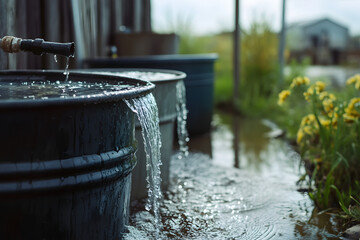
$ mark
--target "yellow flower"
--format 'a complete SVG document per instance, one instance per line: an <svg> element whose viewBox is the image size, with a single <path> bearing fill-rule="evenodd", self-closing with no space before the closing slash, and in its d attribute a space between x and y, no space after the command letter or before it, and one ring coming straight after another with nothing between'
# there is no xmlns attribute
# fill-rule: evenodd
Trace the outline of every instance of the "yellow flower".
<svg viewBox="0 0 360 240"><path fill-rule="evenodd" d="M304 126L303 128L303 132L306 134L311 136L312 135L315 133L314 129L310 126Z"/></svg>
<svg viewBox="0 0 360 240"><path fill-rule="evenodd" d="M328 119L320 119L320 121L321 125L325 127L329 127L331 123L332 122Z"/></svg>
<svg viewBox="0 0 360 240"><path fill-rule="evenodd" d="M319 99L322 101L326 98L330 97L329 96L329 93L325 91L323 93L322 91L319 95Z"/></svg>
<svg viewBox="0 0 360 240"><path fill-rule="evenodd" d="M319 94L319 98L322 102L325 98L326 99L336 100L336 99L335 95L331 93L329 94L328 92L324 91Z"/></svg>
<svg viewBox="0 0 360 240"><path fill-rule="evenodd" d="M295 78L294 78L290 86L290 90L291 89L297 86L303 85L307 85L311 82L310 81L308 77L297 77Z"/></svg>
<svg viewBox="0 0 360 240"><path fill-rule="evenodd" d="M313 114L309 114L307 115L304 117L303 117L301 122L300 127L302 127L306 125L313 125L316 121L315 115Z"/></svg>
<svg viewBox="0 0 360 240"><path fill-rule="evenodd" d="M331 93L331 95L330 93L328 97L330 97L328 98L332 100L336 100L336 99L335 95Z"/></svg>
<svg viewBox="0 0 360 240"><path fill-rule="evenodd" d="M356 117L355 117L352 115L351 115L344 113L343 117L345 122L350 123L354 122L355 120L356 122Z"/></svg>
<svg viewBox="0 0 360 240"><path fill-rule="evenodd" d="M313 126L303 126L298 129L297 136L297 140L296 140L299 145L303 140L305 136L312 137L318 133L318 130Z"/></svg>
<svg viewBox="0 0 360 240"><path fill-rule="evenodd" d="M360 112L358 111L360 107L360 98L354 98L352 99L351 99L348 105L345 109L345 113L343 116L345 121L349 123L353 122L354 121L360 117Z"/></svg>
<svg viewBox="0 0 360 240"><path fill-rule="evenodd" d="M355 84L355 88L358 89L360 89L360 74L357 74L347 80L347 85L354 84Z"/></svg>
<svg viewBox="0 0 360 240"><path fill-rule="evenodd" d="M302 118L302 120L300 126L297 133L297 143L300 144L303 140L305 136L313 137L314 135L318 133L318 127L316 123L316 118L314 114L309 114Z"/></svg>
<svg viewBox="0 0 360 240"><path fill-rule="evenodd" d="M347 78L346 84L348 85L352 84L356 82L356 78L354 75L352 78L351 76L348 80Z"/></svg>
<svg viewBox="0 0 360 240"><path fill-rule="evenodd" d="M304 96L307 101L310 102L311 100L311 96L315 94L318 94L319 92L315 86L316 85L313 85L309 87L305 93L304 91Z"/></svg>
<svg viewBox="0 0 360 240"><path fill-rule="evenodd" d="M346 113L343 115L343 117L345 122L350 123L354 122L355 120L356 122L357 117L353 116L354 115L350 115Z"/></svg>
<svg viewBox="0 0 360 240"><path fill-rule="evenodd" d="M352 115L356 117L360 117L360 112L358 112L358 110L360 106L360 98L354 98L350 100L350 102L345 110L346 113L350 115Z"/></svg>
<svg viewBox="0 0 360 240"><path fill-rule="evenodd" d="M333 100L329 98L326 99L322 101L323 105L323 106L326 113L327 113L331 112L334 108L334 100Z"/></svg>
<svg viewBox="0 0 360 240"><path fill-rule="evenodd" d="M311 96L315 94L319 94L319 98L324 98L330 94L326 93L325 92L322 96L321 94L324 90L326 85L325 84L324 82L318 81L317 82L309 87L306 92L303 93L304 96L307 101L310 102L311 100Z"/></svg>
<svg viewBox="0 0 360 240"><path fill-rule="evenodd" d="M317 81L315 84L315 89L316 89L318 93L324 91L325 87L326 86L324 82L320 81Z"/></svg>
<svg viewBox="0 0 360 240"><path fill-rule="evenodd" d="M280 105L282 105L287 98L289 95L290 97L291 92L288 90L282 90L284 91L280 92L278 96L279 96L278 103Z"/></svg>
<svg viewBox="0 0 360 240"><path fill-rule="evenodd" d="M310 86L307 90L307 91L303 93L304 96L307 101L310 102L311 99L309 98L314 94L314 90L313 86Z"/></svg>
<svg viewBox="0 0 360 240"><path fill-rule="evenodd" d="M360 88L360 78L357 82L356 80L355 87L355 88L359 90Z"/></svg>
<svg viewBox="0 0 360 240"><path fill-rule="evenodd" d="M335 106L334 111L330 111L327 116L330 118L337 119L339 118L339 114L338 113L339 109L340 108L336 107Z"/></svg>
<svg viewBox="0 0 360 240"><path fill-rule="evenodd" d="M304 132L303 132L302 128L300 128L297 133L297 143L300 144L301 143L304 136Z"/></svg>

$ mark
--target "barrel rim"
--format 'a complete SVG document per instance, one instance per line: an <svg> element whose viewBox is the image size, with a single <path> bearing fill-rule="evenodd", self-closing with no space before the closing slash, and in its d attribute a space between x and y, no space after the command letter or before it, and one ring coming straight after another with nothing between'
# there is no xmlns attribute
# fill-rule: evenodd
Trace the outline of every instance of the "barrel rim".
<svg viewBox="0 0 360 240"><path fill-rule="evenodd" d="M70 77L81 78L88 81L90 80L95 81L97 79L105 81L122 81L125 83L130 83L137 88L126 90L122 90L115 92L110 95L96 95L89 98L85 97L50 98L48 99L18 99L0 100L0 109L15 108L27 108L47 106L55 106L69 104L84 104L108 102L116 102L120 100L140 97L152 92L156 86L151 82L138 79L125 77L107 73L93 73L75 72L76 71L70 73ZM62 77L58 79L64 79L63 72L64 71L56 70L0 70L0 82L1 80L1 76L9 76L13 75L18 77L25 76L31 77L32 76L54 78L60 76Z"/></svg>
<svg viewBox="0 0 360 240"><path fill-rule="evenodd" d="M135 56L123 56L116 58L102 57L98 57L90 59L87 59L83 62L86 64L91 64L96 62L100 60L104 62L104 63L108 62L115 63L113 62L120 63L152 63L156 62L171 63L178 63L186 61L187 63L208 62L213 62L218 59L218 54L214 53L208 53L204 54L179 54L157 55Z"/></svg>
<svg viewBox="0 0 360 240"><path fill-rule="evenodd" d="M156 84L174 81L178 81L183 80L187 77L187 74L181 71L171 70L165 69L143 68L121 68L112 67L108 68L89 68L70 71L73 72L84 72L107 73L117 75L121 73L130 72L141 72L162 73L171 74L174 76L172 77L161 79L157 79L145 80L143 81L148 81ZM129 78L133 78L132 77L124 75L121 75Z"/></svg>

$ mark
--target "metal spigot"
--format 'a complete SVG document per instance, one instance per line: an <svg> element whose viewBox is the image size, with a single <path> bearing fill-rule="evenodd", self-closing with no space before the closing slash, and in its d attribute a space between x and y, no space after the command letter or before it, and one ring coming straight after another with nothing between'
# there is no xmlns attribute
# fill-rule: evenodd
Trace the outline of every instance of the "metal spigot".
<svg viewBox="0 0 360 240"><path fill-rule="evenodd" d="M75 46L74 42L68 43L63 43L49 42L42 40L44 39L37 38L33 40L29 39L23 39L11 36L4 36L0 41L0 47L6 52L11 53L15 53L21 51L28 51L38 55L41 55L45 53L49 53L57 55L62 55L68 57L74 57Z"/></svg>

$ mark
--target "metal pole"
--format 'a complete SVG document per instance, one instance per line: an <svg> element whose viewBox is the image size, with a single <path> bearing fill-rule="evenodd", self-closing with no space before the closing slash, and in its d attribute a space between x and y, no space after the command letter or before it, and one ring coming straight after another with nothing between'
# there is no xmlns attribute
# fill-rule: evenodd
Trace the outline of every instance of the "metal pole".
<svg viewBox="0 0 360 240"><path fill-rule="evenodd" d="M283 0L282 3L282 16L281 31L280 36L278 56L279 60L279 87L281 87L283 83L284 79L283 73L284 69L285 61L284 57L285 41L285 18L286 0Z"/></svg>
<svg viewBox="0 0 360 240"><path fill-rule="evenodd" d="M238 98L239 93L240 75L240 68L241 70L240 61L240 50L241 42L239 17L240 15L240 0L235 0L235 19L234 40L234 52L233 54L234 80L233 104L235 105L235 103Z"/></svg>
<svg viewBox="0 0 360 240"><path fill-rule="evenodd" d="M236 168L240 168L240 151L239 147L240 137L239 131L240 133L239 115L234 114L232 118L233 122L233 132L234 136L233 140L234 158L234 167Z"/></svg>

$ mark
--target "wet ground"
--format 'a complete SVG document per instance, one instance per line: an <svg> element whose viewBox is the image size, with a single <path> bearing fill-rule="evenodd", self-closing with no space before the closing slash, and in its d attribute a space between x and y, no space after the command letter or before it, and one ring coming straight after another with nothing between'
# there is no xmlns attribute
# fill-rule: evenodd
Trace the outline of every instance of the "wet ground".
<svg viewBox="0 0 360 240"><path fill-rule="evenodd" d="M188 158L179 160L174 154L171 164L171 185L160 206L163 226L160 236L156 236L156 228L152 215L143 210L143 202L133 202L131 207L132 213L130 227L125 239L275 239L341 239L341 230L335 216L325 213L319 214L306 193L299 192L296 182L301 174L300 158L285 141L270 137L279 133L270 121L246 119L229 114L217 112L214 117L214 127L211 133L191 138L189 145L191 152Z"/></svg>

